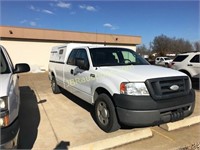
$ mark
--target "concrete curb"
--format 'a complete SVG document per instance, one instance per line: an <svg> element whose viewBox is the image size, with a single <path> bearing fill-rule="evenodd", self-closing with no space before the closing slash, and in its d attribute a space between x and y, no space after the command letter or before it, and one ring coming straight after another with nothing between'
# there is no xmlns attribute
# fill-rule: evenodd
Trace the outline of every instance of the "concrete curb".
<svg viewBox="0 0 200 150"><path fill-rule="evenodd" d="M168 131L172 131L177 129L189 126L199 123L200 123L200 115L196 116L195 116L187 118L184 119L173 123L169 123L161 125L160 126L161 128Z"/></svg>
<svg viewBox="0 0 200 150"><path fill-rule="evenodd" d="M107 138L102 140L96 141L86 144L70 148L68 149L73 150L80 150L85 149L96 150L107 149L122 145L132 142L147 138L153 136L153 134L150 128L145 128L147 129L143 129L131 132L132 133L123 134L115 137Z"/></svg>

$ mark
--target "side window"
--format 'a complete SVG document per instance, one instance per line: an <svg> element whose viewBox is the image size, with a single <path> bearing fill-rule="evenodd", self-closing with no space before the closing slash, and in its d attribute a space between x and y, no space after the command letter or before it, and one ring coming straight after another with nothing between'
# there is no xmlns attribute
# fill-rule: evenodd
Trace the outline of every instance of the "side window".
<svg viewBox="0 0 200 150"><path fill-rule="evenodd" d="M172 61L177 62L181 62L187 58L189 56L187 55L180 55L178 56Z"/></svg>
<svg viewBox="0 0 200 150"><path fill-rule="evenodd" d="M195 55L190 61L190 62L195 63L200 63L200 55Z"/></svg>
<svg viewBox="0 0 200 150"><path fill-rule="evenodd" d="M77 65L75 64L75 60L76 58L80 58L84 59L87 65L89 66L89 63L86 51L85 49L76 49L72 50L67 61L67 64L71 65L75 65L73 66Z"/></svg>
<svg viewBox="0 0 200 150"><path fill-rule="evenodd" d="M59 52L60 55L62 55L64 50L62 49L60 49Z"/></svg>
<svg viewBox="0 0 200 150"><path fill-rule="evenodd" d="M125 61L129 60L127 61L131 62L136 62L136 57L131 53L127 51L123 51L122 54Z"/></svg>
<svg viewBox="0 0 200 150"><path fill-rule="evenodd" d="M65 54L66 48L67 47L63 47L60 49L59 47L58 53L57 57L58 56L57 60L58 58L58 61L64 63L65 56L66 52Z"/></svg>
<svg viewBox="0 0 200 150"><path fill-rule="evenodd" d="M87 53L85 49L78 49L78 51L76 55L76 58L80 58L84 59L87 65L89 65L89 63Z"/></svg>
<svg viewBox="0 0 200 150"><path fill-rule="evenodd" d="M9 73L10 73L10 71L8 63L0 47L0 74Z"/></svg>
<svg viewBox="0 0 200 150"><path fill-rule="evenodd" d="M115 52L111 54L115 57L115 60L118 64L119 62L119 58L117 53Z"/></svg>
<svg viewBox="0 0 200 150"><path fill-rule="evenodd" d="M14 66L9 54L7 53L9 52L5 51L4 50L5 56L6 57L8 58L4 58L7 60L8 66L10 66L12 71L13 69L14 71Z"/></svg>
<svg viewBox="0 0 200 150"><path fill-rule="evenodd" d="M68 58L67 63L67 64L71 65L75 65L75 58L78 51L79 50L76 49L72 50Z"/></svg>
<svg viewBox="0 0 200 150"><path fill-rule="evenodd" d="M78 51L76 57L77 58L81 58L86 60L87 58L87 54L85 50L83 49L78 49Z"/></svg>

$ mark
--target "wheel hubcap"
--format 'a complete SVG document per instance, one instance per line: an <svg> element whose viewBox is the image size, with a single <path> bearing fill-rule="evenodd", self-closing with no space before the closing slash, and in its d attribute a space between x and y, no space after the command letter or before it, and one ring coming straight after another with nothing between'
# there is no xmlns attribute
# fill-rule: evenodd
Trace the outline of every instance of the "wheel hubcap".
<svg viewBox="0 0 200 150"><path fill-rule="evenodd" d="M97 114L100 122L105 126L108 124L109 120L109 112L105 103L104 102L100 102L97 107Z"/></svg>

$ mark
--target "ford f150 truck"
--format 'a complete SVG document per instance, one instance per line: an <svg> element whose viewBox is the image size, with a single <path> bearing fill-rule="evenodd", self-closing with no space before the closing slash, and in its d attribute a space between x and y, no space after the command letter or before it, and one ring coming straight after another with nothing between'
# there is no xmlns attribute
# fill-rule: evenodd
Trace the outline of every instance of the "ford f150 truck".
<svg viewBox="0 0 200 150"><path fill-rule="evenodd" d="M99 45L92 45L72 43L55 47L52 47L49 64L49 76L51 83L52 91L56 94L60 92L60 88L63 88L85 101L93 105L94 105L95 119L99 127L106 132L110 132L118 130L121 124L136 127L142 127L158 125L164 123L180 120L192 114L195 104L195 94L192 88L190 79L186 74L167 68L151 65L145 60L132 50L124 48Z"/></svg>
<svg viewBox="0 0 200 150"><path fill-rule="evenodd" d="M0 145L0 149L7 149L16 148L17 146L17 142L19 130L20 129L19 124L19 118L18 120L20 101L20 97L18 83L18 77L17 73L26 72L30 70L30 69L29 65L23 63L19 64L16 64L15 67L14 67L10 58L6 50L3 46L0 45L0 124L1 130Z"/></svg>

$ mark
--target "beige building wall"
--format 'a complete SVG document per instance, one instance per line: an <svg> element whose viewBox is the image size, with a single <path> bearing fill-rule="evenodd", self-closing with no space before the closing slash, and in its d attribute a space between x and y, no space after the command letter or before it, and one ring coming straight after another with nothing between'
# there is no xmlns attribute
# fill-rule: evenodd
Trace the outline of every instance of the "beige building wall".
<svg viewBox="0 0 200 150"><path fill-rule="evenodd" d="M48 65L50 54L51 48L54 46L63 45L64 43L45 42L41 41L42 42L27 41L23 41L5 40L1 40L0 43L2 45L6 48L14 64L19 63L27 63L30 65L32 73L33 72L37 72L41 70L48 70ZM114 45L116 46L129 48L135 50L136 50L136 46L129 46L123 45L125 46Z"/></svg>
<svg viewBox="0 0 200 150"><path fill-rule="evenodd" d="M27 63L30 65L31 69L32 72L36 71L39 69L43 69L47 70L48 68L48 63L50 55L50 52L52 47L61 44L59 43L53 43L35 42L17 41L11 41L4 40L0 42L7 50L14 64L19 63Z"/></svg>

